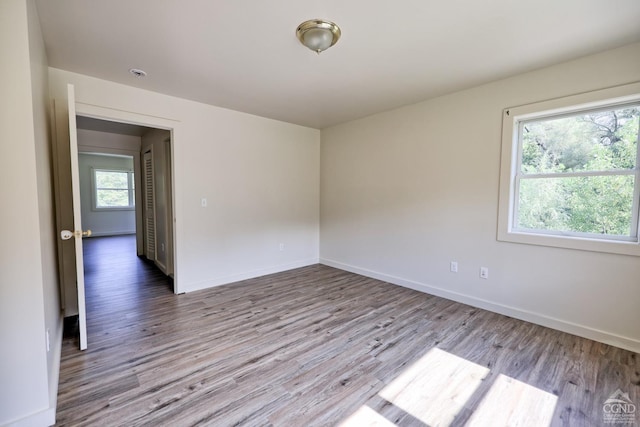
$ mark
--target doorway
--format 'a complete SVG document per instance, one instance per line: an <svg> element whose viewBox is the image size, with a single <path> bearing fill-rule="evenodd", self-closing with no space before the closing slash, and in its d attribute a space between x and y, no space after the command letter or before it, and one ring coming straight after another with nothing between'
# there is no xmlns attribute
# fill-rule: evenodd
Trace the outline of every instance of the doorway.
<svg viewBox="0 0 640 427"><path fill-rule="evenodd" d="M119 110L75 101L74 87L70 83L67 87L67 99L54 99L54 113L53 132L56 136L53 147L54 167L54 185L56 200L56 224L61 237L58 241L58 255L61 299L65 317L74 316L79 317L80 349L87 348L83 251L83 237L90 234L83 226L81 219L81 199L78 161L81 151L117 155L130 155L134 156L135 182L135 205L142 208L141 161L142 152L148 148L163 157L163 163L153 168L160 173L153 175L163 182L153 181L153 191L157 195L157 186L164 189L164 222L157 222L166 239L163 247L166 254L164 262L145 250L145 234L142 226L143 212L136 210L136 249L137 255L146 257L166 275L172 277L173 293L179 293L179 283L176 271L175 228L175 207L173 203L173 140L179 132L179 122L171 119ZM114 141L114 136L131 134L138 137L138 144L120 144ZM78 133L98 132L102 137L89 138L90 142L82 145L78 144ZM153 162L157 161L154 154Z"/></svg>
<svg viewBox="0 0 640 427"><path fill-rule="evenodd" d="M78 110L75 129L78 139L78 159L85 157L94 163L84 168L84 196L79 197L86 213L83 228L94 228L94 236L113 236L134 234L135 249L133 256L143 257L163 274L171 278L173 292L177 293L177 284L175 280L174 219L172 171L172 128L153 128L153 117L150 126L116 121L95 116L91 113L84 115ZM68 159L69 151L65 150L64 115L56 111L56 127L60 132L57 139L64 142L55 148L57 170L54 177L58 200L57 222L60 229L68 228L72 204L68 196L69 176L63 160ZM75 260L72 241L60 241L59 246L62 302L66 318L78 314ZM96 171L116 171L130 180L127 185L116 188L105 188L103 192L112 193L131 191L130 203L126 206L111 206L104 210L97 204ZM143 168L142 161L145 152L151 154L149 161L154 168L149 181L142 183ZM152 212L155 221L152 229L143 226L148 211ZM155 195L150 206L143 203L148 191Z"/></svg>
<svg viewBox="0 0 640 427"><path fill-rule="evenodd" d="M170 132L166 130L81 116L76 116L83 228L92 229L92 236L111 236L135 234L136 253L156 265L165 275L173 277L173 241L171 167L171 143Z"/></svg>

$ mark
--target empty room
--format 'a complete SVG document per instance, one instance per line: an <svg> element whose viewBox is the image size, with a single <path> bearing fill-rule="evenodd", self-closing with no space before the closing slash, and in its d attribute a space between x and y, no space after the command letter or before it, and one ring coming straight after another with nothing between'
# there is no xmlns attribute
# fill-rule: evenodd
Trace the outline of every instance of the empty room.
<svg viewBox="0 0 640 427"><path fill-rule="evenodd" d="M628 0L398 2L194 1L3 0L0 4L1 217L3 241L0 252L0 426L143 426L640 426L640 1Z"/></svg>

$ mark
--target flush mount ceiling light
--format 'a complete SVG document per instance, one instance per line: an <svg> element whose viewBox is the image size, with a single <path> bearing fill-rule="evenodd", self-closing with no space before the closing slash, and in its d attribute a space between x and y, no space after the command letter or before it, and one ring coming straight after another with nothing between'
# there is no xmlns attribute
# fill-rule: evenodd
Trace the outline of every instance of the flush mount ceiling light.
<svg viewBox="0 0 640 427"><path fill-rule="evenodd" d="M147 73L144 70L133 68L128 71L135 76L135 77L140 78L146 77Z"/></svg>
<svg viewBox="0 0 640 427"><path fill-rule="evenodd" d="M341 35L341 30L335 23L328 21L318 19L314 19L303 22L299 25L296 31L296 34L301 43L308 48L318 54L332 46L337 42Z"/></svg>

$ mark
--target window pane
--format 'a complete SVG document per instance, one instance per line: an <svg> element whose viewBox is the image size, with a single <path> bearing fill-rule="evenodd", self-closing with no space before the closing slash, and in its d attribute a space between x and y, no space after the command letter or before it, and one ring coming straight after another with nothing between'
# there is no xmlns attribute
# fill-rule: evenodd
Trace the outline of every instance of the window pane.
<svg viewBox="0 0 640 427"><path fill-rule="evenodd" d="M97 207L129 207L129 190L110 190L98 189L97 192Z"/></svg>
<svg viewBox="0 0 640 427"><path fill-rule="evenodd" d="M613 110L585 113L567 117L531 121L523 123L521 130L522 150L521 173L547 173L633 169L636 163L640 109L639 105Z"/></svg>
<svg viewBox="0 0 640 427"><path fill-rule="evenodd" d="M99 188L127 189L128 189L128 172L106 171L95 171L96 187Z"/></svg>
<svg viewBox="0 0 640 427"><path fill-rule="evenodd" d="M521 229L529 229L601 234L623 236L631 236L634 177L633 175L522 179L520 185L517 227Z"/></svg>

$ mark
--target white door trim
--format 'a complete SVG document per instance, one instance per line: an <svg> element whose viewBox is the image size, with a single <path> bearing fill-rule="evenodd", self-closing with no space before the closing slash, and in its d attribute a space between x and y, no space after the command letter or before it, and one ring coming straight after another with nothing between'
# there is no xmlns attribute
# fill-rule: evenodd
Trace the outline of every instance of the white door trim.
<svg viewBox="0 0 640 427"><path fill-rule="evenodd" d="M182 134L181 123L179 120L163 117L149 115L128 111L95 105L76 101L76 114L82 116L103 120L112 121L168 130L171 135L170 153L171 157L170 161L171 191L172 197L171 210L173 221L172 231L173 245L173 258L172 262L173 268L174 293L177 294L185 292L180 288L179 274L180 260L179 255L179 251L181 244L180 234L183 229L181 222L180 207L176 202L179 198L176 183L179 179L176 169L176 143L179 143Z"/></svg>

